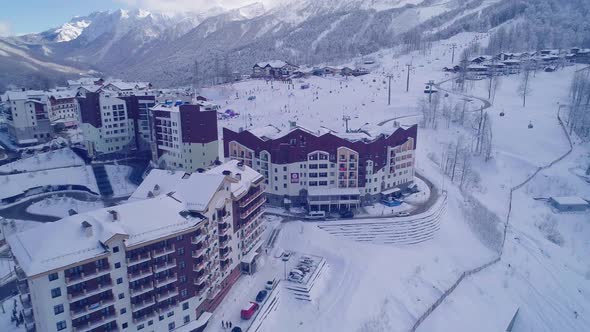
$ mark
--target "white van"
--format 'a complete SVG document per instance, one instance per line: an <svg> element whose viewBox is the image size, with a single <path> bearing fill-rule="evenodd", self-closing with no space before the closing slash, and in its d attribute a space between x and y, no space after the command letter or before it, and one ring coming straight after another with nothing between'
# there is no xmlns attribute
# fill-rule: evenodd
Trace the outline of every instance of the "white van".
<svg viewBox="0 0 590 332"><path fill-rule="evenodd" d="M307 220L321 220L325 219L326 215L325 211L310 211L306 217L304 218Z"/></svg>

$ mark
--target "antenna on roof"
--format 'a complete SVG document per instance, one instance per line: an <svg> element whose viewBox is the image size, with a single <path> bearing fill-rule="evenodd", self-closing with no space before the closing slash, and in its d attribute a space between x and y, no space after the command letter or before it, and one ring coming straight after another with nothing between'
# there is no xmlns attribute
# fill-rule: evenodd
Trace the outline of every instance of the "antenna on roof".
<svg viewBox="0 0 590 332"><path fill-rule="evenodd" d="M346 133L350 132L349 131L349 122L351 119L351 117L346 115L341 119L345 122L346 129Z"/></svg>

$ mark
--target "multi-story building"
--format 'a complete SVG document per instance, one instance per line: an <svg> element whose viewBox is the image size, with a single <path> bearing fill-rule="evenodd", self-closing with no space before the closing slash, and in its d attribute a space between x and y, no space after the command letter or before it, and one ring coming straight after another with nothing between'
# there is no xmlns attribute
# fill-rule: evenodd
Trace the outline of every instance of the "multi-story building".
<svg viewBox="0 0 590 332"><path fill-rule="evenodd" d="M49 99L49 118L52 123L62 122L67 127L76 126L79 122L79 117L78 102L76 98L77 94L77 90L63 90L61 91L51 91L48 93Z"/></svg>
<svg viewBox="0 0 590 332"><path fill-rule="evenodd" d="M80 128L83 130L84 142L89 155L94 156L99 154L119 152L135 148L135 133L134 122L129 118L128 113L127 106L124 100L114 95L107 93L93 93L89 92L78 98L80 109Z"/></svg>
<svg viewBox="0 0 590 332"><path fill-rule="evenodd" d="M273 126L253 130L237 132L224 128L223 133L225 158L239 160L258 171L266 178L267 190L267 197L270 203L276 205L305 206L312 210L334 210L354 208L362 204L370 204L394 193L412 183L414 175L415 153L417 133L417 126L406 128L398 128L387 134L381 133L372 137L365 133L353 133L339 134L331 131L315 132L299 127L292 128L286 133Z"/></svg>
<svg viewBox="0 0 590 332"><path fill-rule="evenodd" d="M144 92L129 96L120 96L113 92L102 91L98 93L86 92L79 97L81 128L83 131L84 139L89 155L93 156L99 154L119 152L141 149L149 149L150 135L148 109L154 105L155 97Z"/></svg>
<svg viewBox="0 0 590 332"><path fill-rule="evenodd" d="M158 185L158 181L172 179L162 175L169 171L154 170L140 187L135 201L114 207L78 214L19 233L9 236L7 240L17 264L18 287L27 331L90 331L94 332L119 331L170 331L181 327L187 331L203 331L210 316L239 277L245 261L249 271L253 269L251 249L260 245L248 241L261 241L258 233L262 228L259 221L262 208L263 196L258 192L263 178L251 169L235 162L224 166L211 173L182 173L174 184Z"/></svg>
<svg viewBox="0 0 590 332"><path fill-rule="evenodd" d="M191 172L201 168L205 169L213 165L219 158L219 152L216 110L204 110L200 105L184 104L179 105L168 102L156 105L151 110L153 129L153 139L152 158L161 168L180 169Z"/></svg>
<svg viewBox="0 0 590 332"><path fill-rule="evenodd" d="M10 136L16 144L22 145L39 143L49 141L52 137L52 130L49 118L47 102L47 97L43 91L31 91L10 91L6 92L2 99L8 132Z"/></svg>

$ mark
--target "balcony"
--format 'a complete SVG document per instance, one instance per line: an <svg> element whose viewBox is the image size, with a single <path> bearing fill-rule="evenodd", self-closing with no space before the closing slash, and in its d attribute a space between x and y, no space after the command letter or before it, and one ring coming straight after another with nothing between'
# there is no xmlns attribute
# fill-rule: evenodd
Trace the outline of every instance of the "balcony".
<svg viewBox="0 0 590 332"><path fill-rule="evenodd" d="M152 318L156 316L155 311L152 311L151 313L144 315L140 317L133 317L133 320L134 324L138 324L149 319L150 318Z"/></svg>
<svg viewBox="0 0 590 332"><path fill-rule="evenodd" d="M139 255L136 257L132 259L131 258L127 258L127 263L128 267L130 267L140 263L147 262L151 260L151 256L149 252L147 252L143 255Z"/></svg>
<svg viewBox="0 0 590 332"><path fill-rule="evenodd" d="M111 319L116 317L116 313L114 311L106 315L101 316L98 320L94 321L90 321L74 327L72 327L72 331L76 332L83 331L90 331L105 324ZM116 323L116 320L112 320L113 323Z"/></svg>
<svg viewBox="0 0 590 332"><path fill-rule="evenodd" d="M192 238L191 241L192 244L199 244L201 242L206 239L206 234L199 234L201 235Z"/></svg>
<svg viewBox="0 0 590 332"><path fill-rule="evenodd" d="M161 279L155 281L155 286L159 288L175 282L177 281L177 277L176 274L172 274L174 275L170 275L165 278Z"/></svg>
<svg viewBox="0 0 590 332"><path fill-rule="evenodd" d="M176 261L174 258L173 260L166 262L165 262L162 264L158 264L153 267L154 273L158 273L173 268L177 266Z"/></svg>
<svg viewBox="0 0 590 332"><path fill-rule="evenodd" d="M20 281L18 282L17 283L17 288L22 297L22 295L28 295L30 292L28 285L29 284L25 281Z"/></svg>
<svg viewBox="0 0 590 332"><path fill-rule="evenodd" d="M220 248L224 248L229 246L231 238L231 236L227 235L223 238L220 238L219 243Z"/></svg>
<svg viewBox="0 0 590 332"><path fill-rule="evenodd" d="M152 257L154 258L161 257L166 255L171 254L175 252L175 246L173 245L171 246L170 246L158 249L152 251Z"/></svg>
<svg viewBox="0 0 590 332"><path fill-rule="evenodd" d="M221 260L223 260L229 257L230 253L230 250L226 250L223 252L220 251L219 258Z"/></svg>
<svg viewBox="0 0 590 332"><path fill-rule="evenodd" d="M209 271L204 270L200 276L194 278L193 283L197 286L204 284L207 280L210 274L209 275Z"/></svg>
<svg viewBox="0 0 590 332"><path fill-rule="evenodd" d="M240 199L239 206L240 208L244 208L245 207L252 202L257 198L263 193L263 191L259 186L259 189L253 193L248 197L241 200Z"/></svg>
<svg viewBox="0 0 590 332"><path fill-rule="evenodd" d="M223 235L227 234L229 232L230 228L229 224L225 223L219 224L221 225L227 225L226 227L222 227L220 226L218 230L218 235L222 236Z"/></svg>
<svg viewBox="0 0 590 332"><path fill-rule="evenodd" d="M132 303L131 305L132 309L134 312L137 311L147 308L153 305L155 305L156 302L154 297L152 296L147 300L137 303Z"/></svg>
<svg viewBox="0 0 590 332"><path fill-rule="evenodd" d="M99 294L108 290L112 288L112 281L103 284L99 284L98 287L92 290L83 289L80 291L76 293L72 293L68 294L68 300L71 302L87 297L88 297Z"/></svg>
<svg viewBox="0 0 590 332"><path fill-rule="evenodd" d="M70 310L71 319L73 320L81 317L87 314L90 314L99 310L114 303L115 301L114 297L106 300L102 300L96 303L84 306L84 307L74 310Z"/></svg>
<svg viewBox="0 0 590 332"><path fill-rule="evenodd" d="M203 243L201 246L201 248L198 248L192 251L191 254L192 258L198 258L202 256L206 250L208 246L208 241L207 243Z"/></svg>
<svg viewBox="0 0 590 332"><path fill-rule="evenodd" d="M157 301L160 302L164 301L175 296L178 296L178 288L174 288L174 289L167 291L163 293L160 293L156 295Z"/></svg>
<svg viewBox="0 0 590 332"><path fill-rule="evenodd" d="M107 266L88 274L86 274L82 272L78 274L73 274L66 277L66 285L71 285L90 280L98 277L104 275L109 274L111 270L111 268L110 264L107 264Z"/></svg>
<svg viewBox="0 0 590 332"><path fill-rule="evenodd" d="M23 307L23 308L28 309L26 308L31 308L31 302L30 295L28 294L22 294L22 293L19 295L21 303Z"/></svg>
<svg viewBox="0 0 590 332"><path fill-rule="evenodd" d="M205 267L205 260L201 260L203 261L194 264L193 266L193 270L194 272L198 272L204 269Z"/></svg>
<svg viewBox="0 0 590 332"><path fill-rule="evenodd" d="M246 220L243 221L243 225L247 225L251 223L252 221L256 220L265 212L264 209L260 209L260 210L251 216ZM244 236L246 237L248 236L250 232L246 232L248 233Z"/></svg>
<svg viewBox="0 0 590 332"><path fill-rule="evenodd" d="M172 307L177 305L178 303L178 301L177 300L173 300L172 303L166 302L161 303L159 307L157 309L158 313L162 314L163 313L166 311L167 311Z"/></svg>
<svg viewBox="0 0 590 332"><path fill-rule="evenodd" d="M141 285L139 288L130 288L130 293L132 297L134 296L138 296L142 294L146 293L153 290L154 288L153 282L149 282L151 283Z"/></svg>
<svg viewBox="0 0 590 332"><path fill-rule="evenodd" d="M136 281L152 275L152 268L150 267L148 267L144 269L133 273L129 273L128 275L129 281L130 282Z"/></svg>
<svg viewBox="0 0 590 332"><path fill-rule="evenodd" d="M266 202L266 198L263 196L262 196L257 203L256 203L245 211L242 211L240 214L240 218L243 219L247 218L249 216Z"/></svg>
<svg viewBox="0 0 590 332"><path fill-rule="evenodd" d="M25 326L25 330L28 332L32 332L36 331L35 323L34 319L25 317L24 324Z"/></svg>

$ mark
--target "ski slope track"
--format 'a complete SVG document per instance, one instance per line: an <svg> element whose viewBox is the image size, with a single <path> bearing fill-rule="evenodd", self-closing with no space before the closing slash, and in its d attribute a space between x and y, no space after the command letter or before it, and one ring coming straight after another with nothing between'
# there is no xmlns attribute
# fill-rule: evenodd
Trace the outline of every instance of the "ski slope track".
<svg viewBox="0 0 590 332"><path fill-rule="evenodd" d="M569 146L568 150L560 156L549 163L543 166L538 167L533 173L520 183L510 189L508 211L505 220L502 241L502 245L498 257L476 268L463 272L453 285L446 290L442 294L416 321L409 332L415 332L420 326L444 301L462 282L466 278L476 274L501 261L505 249L507 233L510 226L511 217L512 213L513 197L514 192L518 191L531 181L542 171L552 167L570 155L573 149L572 141L562 120L560 114L560 108L558 108L557 115L557 120L568 142ZM484 102L484 109L488 108L492 105L487 100L478 97L462 95L467 98L474 98ZM532 249L522 246L526 249L535 257L539 254ZM435 85L441 89L449 93L454 93L439 87L442 82ZM517 231L518 234L524 235ZM530 288L536 289L534 286ZM542 294L539 294L542 299Z"/></svg>

